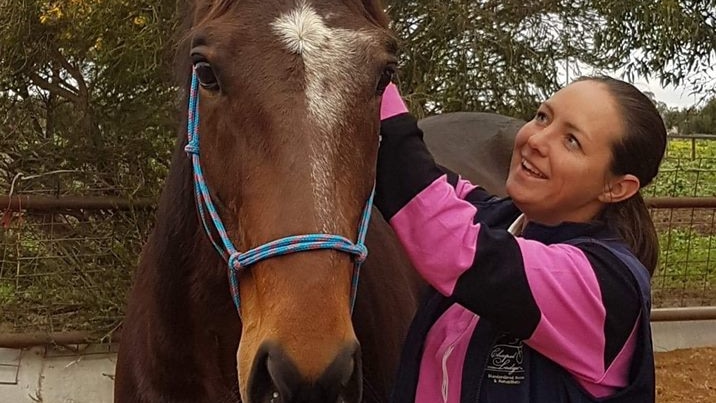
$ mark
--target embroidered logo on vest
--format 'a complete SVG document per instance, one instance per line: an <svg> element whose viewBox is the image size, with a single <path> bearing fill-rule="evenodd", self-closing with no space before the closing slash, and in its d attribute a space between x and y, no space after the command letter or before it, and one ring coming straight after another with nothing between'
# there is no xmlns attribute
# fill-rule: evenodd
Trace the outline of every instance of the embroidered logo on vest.
<svg viewBox="0 0 716 403"><path fill-rule="evenodd" d="M520 385L525 379L525 371L523 365L523 344L521 340L509 335L503 335L497 340L490 353L486 369L487 379L492 383L508 385Z"/></svg>

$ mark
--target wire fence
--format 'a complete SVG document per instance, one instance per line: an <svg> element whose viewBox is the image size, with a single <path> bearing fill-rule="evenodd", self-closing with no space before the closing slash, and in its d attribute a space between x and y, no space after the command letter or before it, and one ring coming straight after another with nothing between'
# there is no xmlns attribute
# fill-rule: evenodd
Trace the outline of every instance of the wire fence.
<svg viewBox="0 0 716 403"><path fill-rule="evenodd" d="M83 330L110 334L121 323L124 305L139 251L149 229L152 211L144 206L129 202L124 206L115 204L116 199L78 199L71 202L61 199L41 199L39 204L33 199L25 198L25 207L16 197L11 204L5 197L0 224L0 333L57 332Z"/></svg>
<svg viewBox="0 0 716 403"><path fill-rule="evenodd" d="M120 208L94 205L97 199L84 201L75 208L63 207L60 211L45 201L43 210L6 210L2 217L0 235L0 333L55 332L84 330L109 334L121 324L126 296L141 246L152 222L152 211L145 206ZM652 281L655 307L716 305L716 209L691 207L671 208L657 208L651 209L661 238L660 265ZM710 204L716 205L716 197Z"/></svg>
<svg viewBox="0 0 716 403"><path fill-rule="evenodd" d="M661 251L658 268L652 280L652 289L655 307L716 306L716 227L715 208L684 207L675 209L652 209L652 216L659 234Z"/></svg>
<svg viewBox="0 0 716 403"><path fill-rule="evenodd" d="M659 234L661 251L658 268L652 281L652 287L655 306L670 307L716 305L716 217L716 135L692 135L690 136L674 136L670 138L667 154L655 183L646 188L646 195L653 197L675 197L683 202L688 197L697 197L702 199L688 201L677 208L655 208L651 210L656 227Z"/></svg>
<svg viewBox="0 0 716 403"><path fill-rule="evenodd" d="M71 197L64 195L48 199L49 194L25 189L12 198L0 197L0 333L83 331L110 335L121 323L126 297L142 245L153 222L153 203L149 201L133 201L99 197ZM652 201L652 214L660 237L661 247L659 266L652 281L655 307L716 306L716 149L712 155L702 155L716 148L716 141L692 146L690 140L677 140L686 142L686 156L673 152L669 155L656 182L647 189L647 199ZM696 196L700 199L683 199Z"/></svg>

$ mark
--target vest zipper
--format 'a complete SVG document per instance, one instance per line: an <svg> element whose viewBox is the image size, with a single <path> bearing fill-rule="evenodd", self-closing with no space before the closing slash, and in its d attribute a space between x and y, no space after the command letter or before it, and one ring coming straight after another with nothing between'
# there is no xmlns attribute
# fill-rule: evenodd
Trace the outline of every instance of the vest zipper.
<svg viewBox="0 0 716 403"><path fill-rule="evenodd" d="M441 388L442 393L443 403L447 403L449 394L449 375L447 367L447 361L454 349L456 343L452 343L454 344L450 345L443 355L442 360L442 390Z"/></svg>

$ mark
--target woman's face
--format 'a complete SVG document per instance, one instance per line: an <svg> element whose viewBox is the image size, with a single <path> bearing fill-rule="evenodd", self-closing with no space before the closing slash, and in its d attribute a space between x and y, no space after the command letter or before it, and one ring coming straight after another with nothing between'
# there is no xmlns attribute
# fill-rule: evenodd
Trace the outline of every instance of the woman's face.
<svg viewBox="0 0 716 403"><path fill-rule="evenodd" d="M534 119L525 124L519 131L516 137L506 188L515 203L529 220L549 225L555 225L565 221L586 222L594 218L609 199L609 190L613 179L609 169L612 158L612 145L619 140L623 132L623 123L615 101L604 85L593 81L580 81L563 88L541 105Z"/></svg>

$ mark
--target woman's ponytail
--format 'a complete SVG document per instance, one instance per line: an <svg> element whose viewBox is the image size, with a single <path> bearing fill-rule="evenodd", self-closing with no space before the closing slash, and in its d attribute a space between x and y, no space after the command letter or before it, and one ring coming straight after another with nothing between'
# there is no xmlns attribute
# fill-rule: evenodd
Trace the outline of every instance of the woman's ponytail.
<svg viewBox="0 0 716 403"><path fill-rule="evenodd" d="M651 276L654 272L657 266L659 251L659 246L657 233L651 216L644 200L640 192L637 192L634 196L621 202L608 205L603 213L603 220L615 229L631 249L639 260L646 268Z"/></svg>

